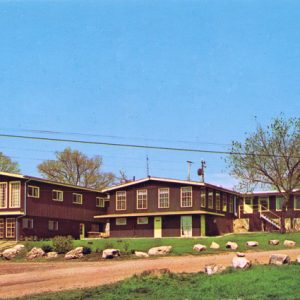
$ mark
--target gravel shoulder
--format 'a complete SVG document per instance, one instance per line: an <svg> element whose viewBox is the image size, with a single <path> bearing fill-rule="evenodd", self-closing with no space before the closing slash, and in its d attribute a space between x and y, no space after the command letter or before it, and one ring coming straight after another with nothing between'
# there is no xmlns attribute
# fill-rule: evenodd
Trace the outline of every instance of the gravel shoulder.
<svg viewBox="0 0 300 300"><path fill-rule="evenodd" d="M75 261L41 263L29 262L24 263L4 262L0 262L0 298L8 298L54 291L91 287L113 283L143 272L147 270L166 268L173 272L196 272L203 271L205 265L212 263L221 264L226 266L230 266L235 253L225 253L227 254L210 255L167 257L116 261L116 260L93 262L73 262ZM268 263L269 256L274 253L283 253L289 255L293 261L300 253L300 249L287 249L282 250L259 252L250 252L246 253L246 257L254 263L264 264Z"/></svg>

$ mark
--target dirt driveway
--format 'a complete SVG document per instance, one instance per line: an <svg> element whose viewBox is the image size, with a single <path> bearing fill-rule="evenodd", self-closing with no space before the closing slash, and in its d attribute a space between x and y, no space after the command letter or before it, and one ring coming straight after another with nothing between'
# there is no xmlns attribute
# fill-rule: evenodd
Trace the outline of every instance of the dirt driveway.
<svg viewBox="0 0 300 300"><path fill-rule="evenodd" d="M81 262L67 261L69 262L23 263L4 262L0 263L0 298L5 298L14 297L45 292L96 286L115 282L150 269L168 268L173 272L197 272L202 271L205 265L211 263L224 264L222 265L229 266L235 253L225 253L227 254L212 255L169 257L164 257L152 259L142 259L118 261ZM271 253L281 253L288 254L293 261L300 253L300 249L289 249L285 250L247 253L247 257L253 262L262 263L267 263Z"/></svg>

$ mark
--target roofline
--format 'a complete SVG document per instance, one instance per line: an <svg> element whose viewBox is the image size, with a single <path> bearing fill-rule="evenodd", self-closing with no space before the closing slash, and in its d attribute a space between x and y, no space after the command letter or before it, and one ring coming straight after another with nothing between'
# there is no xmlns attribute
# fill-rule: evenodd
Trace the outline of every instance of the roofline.
<svg viewBox="0 0 300 300"><path fill-rule="evenodd" d="M46 183L50 184L55 185L73 188L76 189L89 191L93 192L102 193L102 191L100 190L94 189L78 186L73 185L69 184L62 183L50 180L36 177L26 175L16 174L14 173L0 172L0 175L12 177L34 181Z"/></svg>
<svg viewBox="0 0 300 300"><path fill-rule="evenodd" d="M250 192L240 193L243 195L267 195L271 194L276 195L282 194L277 190L272 190L274 191L256 191ZM295 193L300 192L300 189L295 189L290 193ZM284 191L281 192L284 193Z"/></svg>

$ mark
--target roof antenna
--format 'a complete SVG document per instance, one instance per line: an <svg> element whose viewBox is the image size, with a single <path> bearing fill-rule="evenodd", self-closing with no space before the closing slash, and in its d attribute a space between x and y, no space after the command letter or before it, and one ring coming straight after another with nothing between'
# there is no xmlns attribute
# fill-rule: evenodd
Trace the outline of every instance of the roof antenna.
<svg viewBox="0 0 300 300"><path fill-rule="evenodd" d="M191 169L191 165L194 163L191 161L187 161L188 165L188 175L187 180L190 181L191 180L190 177Z"/></svg>
<svg viewBox="0 0 300 300"><path fill-rule="evenodd" d="M146 159L146 167L147 177L150 177L149 170L149 159L147 154Z"/></svg>

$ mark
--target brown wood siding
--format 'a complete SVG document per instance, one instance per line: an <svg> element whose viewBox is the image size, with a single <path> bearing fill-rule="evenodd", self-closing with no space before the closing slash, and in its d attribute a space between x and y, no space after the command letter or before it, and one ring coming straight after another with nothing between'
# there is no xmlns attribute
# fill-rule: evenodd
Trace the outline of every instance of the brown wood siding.
<svg viewBox="0 0 300 300"><path fill-rule="evenodd" d="M206 215L206 235L211 236L222 235L224 234L233 232L233 219L230 217L222 217Z"/></svg>

